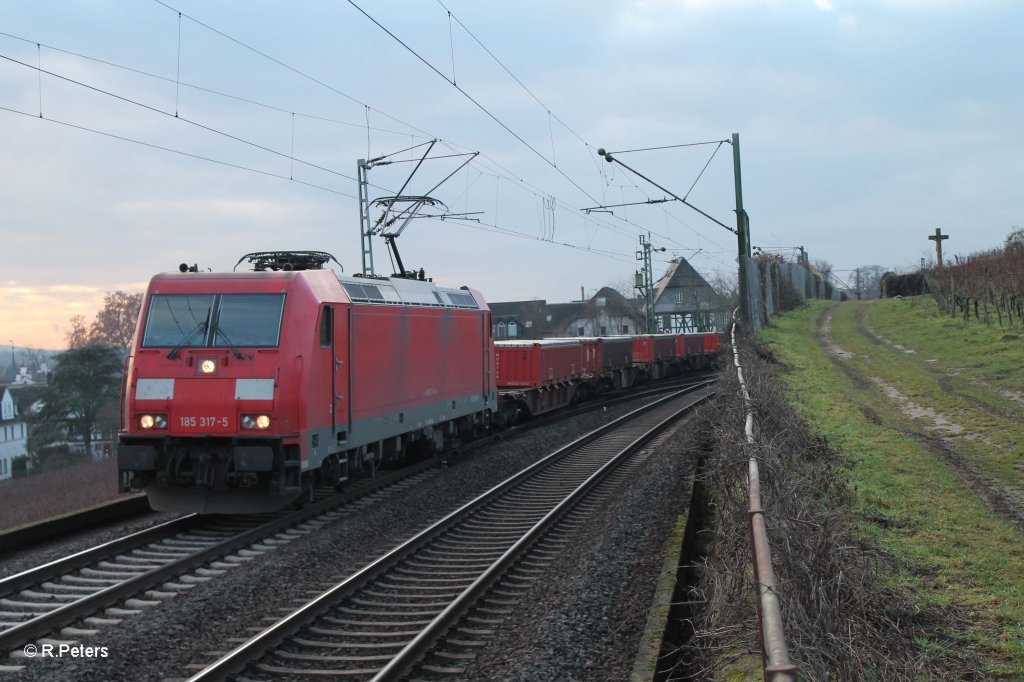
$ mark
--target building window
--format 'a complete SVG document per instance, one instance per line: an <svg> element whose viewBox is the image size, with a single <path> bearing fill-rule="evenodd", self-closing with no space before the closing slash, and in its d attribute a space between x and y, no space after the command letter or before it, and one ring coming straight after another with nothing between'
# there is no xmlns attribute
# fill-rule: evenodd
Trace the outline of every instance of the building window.
<svg viewBox="0 0 1024 682"><path fill-rule="evenodd" d="M596 306L599 307L605 307L606 303L606 298L604 297L597 297L595 301Z"/></svg>
<svg viewBox="0 0 1024 682"><path fill-rule="evenodd" d="M578 328L578 336L581 337L585 336L585 328L581 326L581 327Z"/></svg>
<svg viewBox="0 0 1024 682"><path fill-rule="evenodd" d="M626 324L622 326L622 334L624 335L628 335L629 333L629 326L630 325Z"/></svg>
<svg viewBox="0 0 1024 682"><path fill-rule="evenodd" d="M600 329L600 335L603 336L607 335L607 327L605 326L601 326Z"/></svg>
<svg viewBox="0 0 1024 682"><path fill-rule="evenodd" d="M496 338L501 339L506 338L506 324L503 322L499 322L497 325L495 334Z"/></svg>
<svg viewBox="0 0 1024 682"><path fill-rule="evenodd" d="M518 326L515 321L509 321L507 329L507 334L509 338L516 338L518 335Z"/></svg>

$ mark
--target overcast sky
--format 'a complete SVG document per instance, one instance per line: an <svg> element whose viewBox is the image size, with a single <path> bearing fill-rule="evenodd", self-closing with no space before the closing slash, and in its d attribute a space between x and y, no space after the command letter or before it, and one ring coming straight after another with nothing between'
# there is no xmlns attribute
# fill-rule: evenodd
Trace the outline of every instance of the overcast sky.
<svg viewBox="0 0 1024 682"><path fill-rule="evenodd" d="M470 285L494 301L544 298L557 303L633 277L638 234L651 232L659 274L672 256L685 256L708 278L735 270L735 235L680 203L636 205L589 213L582 209L665 198L666 193L596 154L597 149L675 148L619 154L617 158L726 225L735 225L732 146L718 142L740 135L744 200L755 246L806 247L812 259L829 261L842 278L864 264L907 270L935 252L927 236L942 227L946 255L998 247L1013 225L1024 224L1019 202L1024 154L1024 2L792 0L388 1L284 2L187 0L4 0L0 5L0 203L0 343L60 349L72 314L93 315L107 290L142 291L151 275L186 263L228 271L246 251L313 248L334 253L348 274L361 271L355 161L400 152L369 171L370 199L398 193L424 143L439 138L431 157L403 192L423 195L464 161L452 155L475 150L481 155L430 194L452 211L474 219L413 220L398 241L406 267L422 268L444 286ZM380 239L373 248L377 273L393 271Z"/></svg>

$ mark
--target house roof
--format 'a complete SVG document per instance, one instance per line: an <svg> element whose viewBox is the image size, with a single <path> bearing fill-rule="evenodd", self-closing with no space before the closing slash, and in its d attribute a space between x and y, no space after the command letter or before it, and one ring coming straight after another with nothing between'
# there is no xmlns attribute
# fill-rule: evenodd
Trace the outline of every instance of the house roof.
<svg viewBox="0 0 1024 682"><path fill-rule="evenodd" d="M655 313L666 313L699 308L716 309L720 307L719 296L697 271L684 258L679 258L672 260L666 272L655 284ZM677 294L682 293L681 301Z"/></svg>
<svg viewBox="0 0 1024 682"><path fill-rule="evenodd" d="M608 317L628 317L638 321L643 321L643 314L633 301L626 298L618 291L610 287L603 287L585 303L576 318L588 318L597 317L602 310ZM604 305L598 307L597 303L599 298L604 300Z"/></svg>
<svg viewBox="0 0 1024 682"><path fill-rule="evenodd" d="M518 337L528 339L539 339L554 335L561 335L564 329L575 317L577 311L584 305L580 302L548 304L545 300L529 300L531 301L489 302L489 306L495 323L513 320L519 325Z"/></svg>
<svg viewBox="0 0 1024 682"><path fill-rule="evenodd" d="M503 302L489 302L495 324L515 320L518 326L518 338L529 339L539 339L552 337L575 336L575 331L571 326L575 321L596 318L601 314L611 317L623 317L632 319L639 325L643 320L643 315L635 303L611 287L603 287L586 301L550 304L543 300ZM598 306L598 299L603 299L603 305Z"/></svg>

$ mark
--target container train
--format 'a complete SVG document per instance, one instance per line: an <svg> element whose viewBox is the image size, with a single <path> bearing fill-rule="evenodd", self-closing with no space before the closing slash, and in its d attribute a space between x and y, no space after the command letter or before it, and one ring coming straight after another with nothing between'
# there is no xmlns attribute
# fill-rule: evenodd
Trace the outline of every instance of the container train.
<svg viewBox="0 0 1024 682"><path fill-rule="evenodd" d="M357 472L422 453L446 449L527 415L539 415L596 393L629 386L645 378L707 365L718 351L718 334L583 338L536 341L494 341L490 311L481 293L467 287L447 288L413 277L342 276L322 266L332 257L322 252L267 252L247 255L255 271L223 273L197 272L195 268L154 276L146 293L124 374L118 451L119 487L122 491L144 490L155 510L206 513L255 513L279 509L310 495L315 484L341 485Z"/></svg>

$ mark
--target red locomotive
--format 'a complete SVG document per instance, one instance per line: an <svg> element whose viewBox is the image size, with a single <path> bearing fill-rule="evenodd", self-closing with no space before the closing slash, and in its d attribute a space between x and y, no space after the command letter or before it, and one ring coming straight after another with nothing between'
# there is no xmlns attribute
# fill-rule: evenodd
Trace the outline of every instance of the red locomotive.
<svg viewBox="0 0 1024 682"><path fill-rule="evenodd" d="M321 267L330 256L319 252L254 254L257 272L162 274L153 278L146 294L126 372L118 456L121 490L145 489L155 510L213 513L263 511L280 508L310 492L315 481L336 485L346 480L350 471L405 456L411 447L445 447L486 427L496 403L490 312L481 295L470 289L445 289L428 282L405 278L341 277Z"/></svg>
<svg viewBox="0 0 1024 682"><path fill-rule="evenodd" d="M332 257L324 252L268 252L247 255L255 272L201 273L195 270L154 276L146 293L124 379L122 424L117 452L120 490L145 490L154 510L209 513L251 513L278 509L309 495L316 483L339 485L356 472L421 452L445 449L525 414L538 415L611 388L624 388L644 377L657 378L679 370L706 366L717 352L718 334L556 339L537 342L493 342L491 313L481 294L468 288L450 289L413 277L340 276L322 266Z"/></svg>

